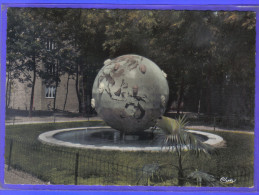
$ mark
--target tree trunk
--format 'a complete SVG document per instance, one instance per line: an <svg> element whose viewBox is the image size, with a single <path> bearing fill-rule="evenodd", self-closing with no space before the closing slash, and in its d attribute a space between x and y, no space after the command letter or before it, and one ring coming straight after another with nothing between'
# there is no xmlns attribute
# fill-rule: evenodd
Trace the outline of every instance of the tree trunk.
<svg viewBox="0 0 259 195"><path fill-rule="evenodd" d="M81 55L77 56L76 69L76 80L75 84L76 92L78 103L78 109L79 113L82 113L82 101L80 95L80 88L79 75L80 77L79 70L81 62ZM81 36L80 33L82 29L81 23L81 19L82 11L79 9L77 17L73 26L74 32L73 30L74 38L74 43L75 47L79 50L79 41L81 41L77 38Z"/></svg>
<svg viewBox="0 0 259 195"><path fill-rule="evenodd" d="M211 63L209 63L208 71L207 76L207 84L206 97L207 113L207 114L211 114L211 91L210 93L211 87L211 76L212 70Z"/></svg>
<svg viewBox="0 0 259 195"><path fill-rule="evenodd" d="M7 105L8 109L11 101L11 90L13 83L14 82L10 81L12 83L9 83L9 87L8 94L9 92L8 97L8 99Z"/></svg>
<svg viewBox="0 0 259 195"><path fill-rule="evenodd" d="M33 74L32 87L30 100L30 104L29 115L31 118L32 114L34 99L34 91L36 79L36 60L34 55L33 57Z"/></svg>
<svg viewBox="0 0 259 195"><path fill-rule="evenodd" d="M65 101L63 107L63 111L65 111L66 103L67 103L68 89L70 77L70 75L68 75L68 77L66 85L66 90Z"/></svg>
<svg viewBox="0 0 259 195"><path fill-rule="evenodd" d="M86 114L86 92L85 88L86 88L85 82L86 78L83 74L83 71L81 70L82 73L81 78L81 83L82 97L82 113L85 114Z"/></svg>
<svg viewBox="0 0 259 195"><path fill-rule="evenodd" d="M81 100L79 92L79 64L77 64L76 73L76 82L75 83L76 87L76 91L78 102L79 106L78 104L79 108L78 106L79 112L80 113L82 113L81 104Z"/></svg>
<svg viewBox="0 0 259 195"><path fill-rule="evenodd" d="M206 109L207 113L207 114L211 114L211 101L210 103L211 99L211 96L210 98L211 92L210 94L210 89L211 87L209 82L208 85L208 86L206 90L206 102L207 108L206 106L207 110Z"/></svg>
<svg viewBox="0 0 259 195"><path fill-rule="evenodd" d="M92 93L93 81L94 83L93 78L89 75L88 75L86 83L86 104L87 108L86 111L88 115L92 114L92 109L91 105L90 101L91 102Z"/></svg>
<svg viewBox="0 0 259 195"><path fill-rule="evenodd" d="M177 149L178 159L178 186L183 186L184 184L184 174L182 164L181 149L181 145L180 147L180 151L179 149Z"/></svg>
<svg viewBox="0 0 259 195"><path fill-rule="evenodd" d="M177 108L177 112L178 116L180 113L181 105L183 101L184 91L184 84L185 86L184 80L184 76L183 74L182 79L180 89L178 101Z"/></svg>
<svg viewBox="0 0 259 195"><path fill-rule="evenodd" d="M10 83L10 73L9 70L7 76L6 91L6 103L5 101L6 105L6 111L8 108L9 102L8 101L10 98L10 91L9 87Z"/></svg>
<svg viewBox="0 0 259 195"><path fill-rule="evenodd" d="M56 109L56 100L58 85L59 84L58 80L59 68L58 70L59 64L59 60L57 60L57 66L55 74L56 74L55 79L55 94L54 99L53 110L55 113Z"/></svg>
<svg viewBox="0 0 259 195"><path fill-rule="evenodd" d="M198 105L198 119L200 116L201 108L202 94L202 88L200 88L199 96Z"/></svg>
<svg viewBox="0 0 259 195"><path fill-rule="evenodd" d="M218 107L219 107L218 113L221 115L225 114L224 113L224 103L223 103L225 99L224 98L224 91L225 93L224 85L223 80L224 82L224 76L221 76L222 79L220 81L220 86L219 91L220 89L219 103Z"/></svg>
<svg viewBox="0 0 259 195"><path fill-rule="evenodd" d="M55 86L55 93L53 106L53 110L55 113L56 109L56 99L57 93L58 89L57 91L58 87L58 82L56 79Z"/></svg>
<svg viewBox="0 0 259 195"><path fill-rule="evenodd" d="M178 174L178 186L183 186L184 184L184 176L182 168L179 167Z"/></svg>

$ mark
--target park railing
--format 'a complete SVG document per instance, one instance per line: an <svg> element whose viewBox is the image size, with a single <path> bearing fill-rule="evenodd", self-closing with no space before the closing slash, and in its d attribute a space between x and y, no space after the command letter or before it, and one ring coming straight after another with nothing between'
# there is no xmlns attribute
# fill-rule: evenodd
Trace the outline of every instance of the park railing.
<svg viewBox="0 0 259 195"><path fill-rule="evenodd" d="M44 181L53 184L84 185L130 185L134 186L139 185L146 186L151 185L166 186L177 185L177 178L178 180L177 170L171 167L163 168L157 163L147 164L141 167L130 167L130 166L117 163L115 158L113 162L109 160L103 155L95 154L86 154L79 150L70 150L54 146L44 145L39 142L32 143L17 139L16 139L7 136L5 146L6 146L5 161L8 167L7 171L11 169L17 169L30 174ZM211 174L215 176L216 180L220 181L221 177L232 178L236 180L233 185L240 186L253 186L253 166L225 167L220 166L212 170ZM228 184L227 186L231 186L233 184ZM187 180L186 180L186 182L192 182ZM219 182L217 185L221 185Z"/></svg>
<svg viewBox="0 0 259 195"><path fill-rule="evenodd" d="M217 128L235 130L240 130L253 131L254 129L254 120L251 118L247 117L243 117L236 115L223 116L216 114L209 115L205 114L189 113L185 113L188 119L189 123L189 125L194 126L205 126L212 127L215 131ZM167 116L173 118L178 118L179 115L184 115L183 113L179 114L175 113L169 113L171 112L164 114Z"/></svg>
<svg viewBox="0 0 259 195"><path fill-rule="evenodd" d="M210 115L201 115L194 118L189 118L190 122L190 124L195 125L201 125L210 126L214 128L214 130L217 128L227 129L236 130L254 130L254 121L250 119L244 118L239 117L234 115L230 116L226 116Z"/></svg>
<svg viewBox="0 0 259 195"><path fill-rule="evenodd" d="M190 112L186 112L187 117L190 125L200 125L212 127L215 129L219 128L235 130L243 130L254 131L254 119L250 117L242 117L237 115L233 115L225 116L217 114L213 114L207 115L209 114L199 113L201 114ZM93 117L98 116L94 114L88 115L83 116L79 114L59 111L54 112L52 111L34 111L31 119L28 116L28 111L26 110L12 109L8 109L6 113L6 124L10 125L21 124L28 122L32 123L33 121L39 123L50 122L55 123L59 121L70 121L72 117L74 121L78 119L80 120L84 119L89 121ZM167 112L165 115L169 117L176 118L179 116L176 112ZM183 115L183 113L180 114Z"/></svg>
<svg viewBox="0 0 259 195"><path fill-rule="evenodd" d="M38 142L33 143L6 137L6 149L5 156L7 167L8 165L7 171L12 168L24 171L44 181L54 184L88 185L150 185L150 178L154 178L155 175L158 174L158 169L156 165L151 164L138 168L134 168L129 166L116 163L116 159L112 162L106 161L104 156L98 155L89 155L82 153L79 151L73 151L65 150L61 148L53 146L44 145ZM174 175L167 172L162 174L168 178Z"/></svg>

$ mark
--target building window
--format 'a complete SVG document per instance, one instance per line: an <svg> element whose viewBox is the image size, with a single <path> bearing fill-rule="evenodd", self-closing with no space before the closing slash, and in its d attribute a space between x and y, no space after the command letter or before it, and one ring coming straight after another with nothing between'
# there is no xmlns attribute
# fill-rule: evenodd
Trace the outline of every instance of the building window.
<svg viewBox="0 0 259 195"><path fill-rule="evenodd" d="M48 98L55 98L56 88L55 86L46 86L45 91L45 97Z"/></svg>
<svg viewBox="0 0 259 195"><path fill-rule="evenodd" d="M56 66L53 62L53 64L48 64L50 65L46 66L46 72L50 75L55 75L56 71Z"/></svg>
<svg viewBox="0 0 259 195"><path fill-rule="evenodd" d="M45 65L46 69L46 72L51 75L55 75L56 71L56 62L54 62L51 56L47 56L49 57L47 58L48 64ZM46 41L46 50L49 51L53 51L51 50L55 49L56 45L54 41L52 40L54 39L47 38Z"/></svg>
<svg viewBox="0 0 259 195"><path fill-rule="evenodd" d="M51 50L55 49L55 44L53 40L51 39L47 39L46 43L46 47L47 51L51 51Z"/></svg>

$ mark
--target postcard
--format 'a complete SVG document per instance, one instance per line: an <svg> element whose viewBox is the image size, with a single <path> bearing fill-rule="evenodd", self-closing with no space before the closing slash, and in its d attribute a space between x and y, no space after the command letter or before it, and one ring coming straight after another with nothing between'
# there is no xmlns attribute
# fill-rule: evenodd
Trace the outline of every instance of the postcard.
<svg viewBox="0 0 259 195"><path fill-rule="evenodd" d="M176 191L195 190L253 191L256 187L255 156L256 141L255 136L256 112L255 108L256 102L256 17L258 9L242 7L203 9L150 6L85 6L7 6L2 14L6 14L5 57L2 61L2 76L4 76L1 92L5 118L2 132L4 144L3 187L21 189L50 189L111 190L115 189Z"/></svg>

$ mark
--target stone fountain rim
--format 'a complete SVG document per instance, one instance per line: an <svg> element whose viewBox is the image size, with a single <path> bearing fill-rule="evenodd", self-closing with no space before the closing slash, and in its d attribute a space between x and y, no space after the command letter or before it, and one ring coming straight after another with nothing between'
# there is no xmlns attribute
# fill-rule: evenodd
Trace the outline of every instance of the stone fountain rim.
<svg viewBox="0 0 259 195"><path fill-rule="evenodd" d="M160 147L155 146L153 147L131 147L111 146L105 146L87 145L81 144L62 141L55 138L53 136L59 133L78 130L85 130L85 129L89 130L108 129L112 129L111 127L107 126L96 126L94 127L88 127L70 128L54 130L43 133L38 136L38 139L41 143L55 146L70 147L84 149L95 149L108 150L129 151L158 151L156 152L163 151L168 151L167 147L163 149ZM212 133L204 132L196 130L186 130L186 131L206 136L209 138L204 143L213 146L217 146L225 142L223 138L220 136L216 135Z"/></svg>

